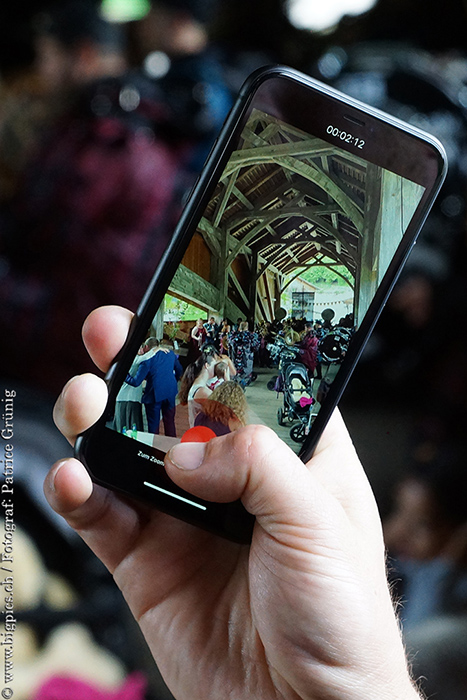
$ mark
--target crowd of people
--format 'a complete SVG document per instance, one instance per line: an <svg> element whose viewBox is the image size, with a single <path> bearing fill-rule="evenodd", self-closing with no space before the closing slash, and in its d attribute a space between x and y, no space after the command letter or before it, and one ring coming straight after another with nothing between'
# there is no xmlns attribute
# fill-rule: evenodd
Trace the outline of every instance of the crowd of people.
<svg viewBox="0 0 467 700"><path fill-rule="evenodd" d="M329 321L318 319L313 322L294 318L269 323L264 321L256 323L253 331L249 331L249 322L239 317L235 323L226 318L219 322L213 314L206 320L200 317L187 335L187 352L183 357L176 351L172 340L149 337L143 343L117 396L114 419L111 428L134 437L139 430L158 435L161 417L164 425L164 435L177 438L175 419L177 405L188 406L188 420L190 428L216 421L216 434L224 434L230 431L232 425L245 425L247 406L244 390L258 378L254 369L262 367L273 368L279 360L272 357L268 348L277 338L283 339L289 348L292 344L297 350L296 361L306 366L310 380L322 378L323 359L319 350L320 342L337 327ZM349 316L339 321L339 326L351 328L353 318ZM142 405L146 411L143 418ZM214 403L221 405L213 409Z"/></svg>
<svg viewBox="0 0 467 700"><path fill-rule="evenodd" d="M273 362L267 346L278 337L284 338L289 345L297 345L300 349L300 359L309 369L310 377L321 377L321 358L318 348L324 337L339 328L352 332L354 328L353 315L349 314L336 323L318 317L313 322L291 316L282 321L276 320L270 322L262 321L253 324L239 317L235 323L226 317L218 323L213 315L206 321L200 318L190 332L189 358L198 357L205 346L213 346L218 354L230 357L234 363L238 376L243 379L245 384L251 382L253 371L253 365L261 367L271 367Z"/></svg>
<svg viewBox="0 0 467 700"><path fill-rule="evenodd" d="M210 316L208 320L198 319L190 334L189 358L198 358L204 348L208 346L213 347L220 356L231 359L235 368L235 372L245 385L252 374L254 353L260 348L260 340L258 332L249 330L249 322L239 317L235 324L225 317L221 322L217 322L214 316Z"/></svg>
<svg viewBox="0 0 467 700"><path fill-rule="evenodd" d="M245 424L246 402L243 389L238 383L237 369L228 354L219 352L214 335L209 336L205 330L211 320L203 325L198 321L191 334L199 351L196 359L188 364L184 371L179 356L174 351L173 342L150 337L144 341L116 398L115 414L110 428L136 438L138 431L146 431L158 436L162 416L165 437L178 437L175 421L176 405L188 406L188 421L190 428L201 423L200 413L213 419L212 402L223 404L216 424L224 423L223 433L229 432L228 426ZM240 414L240 424L234 420L237 409ZM198 335L206 340L198 347ZM232 413L226 419L225 407ZM145 419L142 413L142 405L145 409ZM232 387L229 393L226 386ZM205 402L208 398L210 406Z"/></svg>

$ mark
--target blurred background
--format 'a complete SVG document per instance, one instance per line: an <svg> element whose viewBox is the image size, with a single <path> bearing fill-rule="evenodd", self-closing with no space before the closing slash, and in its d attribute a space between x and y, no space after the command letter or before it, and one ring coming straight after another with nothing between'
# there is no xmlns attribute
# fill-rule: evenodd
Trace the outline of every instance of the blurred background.
<svg viewBox="0 0 467 700"><path fill-rule="evenodd" d="M446 147L450 164L447 180L340 404L375 491L385 525L391 577L400 600L403 629L417 676L424 676L424 690L442 700L467 698L467 352L467 259L465 221L467 162L467 6L464 0L426 1L378 0L255 0L54 0L27 0L0 4L0 391L15 389L15 471L16 565L15 698L29 700L99 698L163 700L170 698L136 626L106 571L44 504L41 483L50 464L71 451L52 425L50 408L67 378L92 368L79 338L83 319L97 305L116 302L135 310L150 278L155 263L170 236L186 196L244 79L254 68L276 62L288 64L436 135Z"/></svg>

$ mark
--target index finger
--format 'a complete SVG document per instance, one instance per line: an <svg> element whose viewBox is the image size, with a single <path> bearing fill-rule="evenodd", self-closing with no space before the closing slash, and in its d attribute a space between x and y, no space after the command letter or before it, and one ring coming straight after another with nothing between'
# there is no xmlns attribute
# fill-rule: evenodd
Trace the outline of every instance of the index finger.
<svg viewBox="0 0 467 700"><path fill-rule="evenodd" d="M119 306L104 306L96 309L89 314L84 323L82 333L84 344L90 356L98 368L106 372L117 354L121 349L128 335L130 324L133 318L133 312Z"/></svg>

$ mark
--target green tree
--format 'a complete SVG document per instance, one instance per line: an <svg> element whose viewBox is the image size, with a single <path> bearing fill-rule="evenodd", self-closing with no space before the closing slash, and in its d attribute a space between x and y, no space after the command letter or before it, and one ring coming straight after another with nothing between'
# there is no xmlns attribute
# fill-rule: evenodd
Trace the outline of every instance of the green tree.
<svg viewBox="0 0 467 700"><path fill-rule="evenodd" d="M190 320L195 320L201 317L205 317L206 313L204 310L178 298L168 294L164 298L164 314L165 320L174 320L174 318L179 321Z"/></svg>
<svg viewBox="0 0 467 700"><path fill-rule="evenodd" d="M314 285L318 287L331 285L336 286L346 286L345 280L348 280L351 284L353 281L352 275L344 265L335 265L331 268L324 265L318 265L307 269L299 276Z"/></svg>

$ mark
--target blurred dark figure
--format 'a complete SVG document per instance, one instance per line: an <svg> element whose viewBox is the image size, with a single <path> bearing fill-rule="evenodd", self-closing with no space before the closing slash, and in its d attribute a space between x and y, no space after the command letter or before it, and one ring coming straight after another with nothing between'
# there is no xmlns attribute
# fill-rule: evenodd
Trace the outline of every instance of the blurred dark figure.
<svg viewBox="0 0 467 700"><path fill-rule="evenodd" d="M35 158L29 163L20 190L8 209L3 209L0 222L1 284L0 298L4 342L0 348L3 374L21 379L31 386L56 394L68 377L91 367L80 339L81 324L88 313L100 304L119 303L135 309L171 236L185 193L194 176L192 161L199 154L200 132L179 129L172 107L160 85L139 74L125 74L125 46L119 28L104 21L93 4L77 2L61 5L56 12L42 18L37 34L37 66L48 81L50 92L61 100L62 113L51 128Z"/></svg>
<svg viewBox="0 0 467 700"><path fill-rule="evenodd" d="M101 79L120 76L126 71L125 44L124 36L119 26L106 21L100 16L96 4L88 0L81 2L74 1L66 3L49 14L45 12L37 17L35 21L36 36L35 41L37 70L51 93L62 91L73 93L80 87Z"/></svg>
<svg viewBox="0 0 467 700"><path fill-rule="evenodd" d="M458 401L460 394L467 396L464 319L467 309L465 226L467 175L467 114L464 98L467 63L464 59L464 81L461 68L454 70L449 59L433 57L408 45L365 43L347 49L334 47L325 52L313 68L315 74L344 92L386 111L437 136L445 146L449 162L448 176L374 332L350 385L346 400L364 401L378 397L378 401L397 404L402 399L405 405L420 407L431 413L437 411L440 423L445 422L445 437L455 429L460 437L464 431L466 402Z"/></svg>
<svg viewBox="0 0 467 700"><path fill-rule="evenodd" d="M392 561L392 573L398 593L402 595L401 618L406 643L414 656L413 663L415 674L424 678L424 689L428 697L435 696L441 700L457 700L466 697L467 677L467 504L465 496L467 489L466 444L454 445L450 442L430 451L425 443L418 447L419 460L397 487L394 506L385 523L385 539Z"/></svg>
<svg viewBox="0 0 467 700"><path fill-rule="evenodd" d="M218 0L151 0L151 9L143 19L135 23L132 32L137 48L135 60L142 65L145 73L155 81L170 109L173 123L180 132L190 137L196 136L199 141L198 149L194 152L190 165L193 171L199 171L233 101L231 92L226 86L224 70L219 54L210 41L210 27L217 10Z"/></svg>
<svg viewBox="0 0 467 700"><path fill-rule="evenodd" d="M456 0L448 0L442 3L432 2L428 3L424 0L413 0L409 4L403 0L378 0L368 12L359 17L345 17L334 35L335 43L343 43L349 46L363 40L377 42L407 42L419 48L431 51L433 54L448 51L465 50L465 39L467 28L467 10L465 4Z"/></svg>
<svg viewBox="0 0 467 700"><path fill-rule="evenodd" d="M15 193L18 186L18 182L33 149L41 135L44 125L48 122L50 111L50 106L45 99L41 82L35 73L27 69L9 79L2 76L0 83L0 206L9 201Z"/></svg>
<svg viewBox="0 0 467 700"><path fill-rule="evenodd" d="M311 32L297 30L289 21L287 15L287 0L238 0L234 2L223 0L219 14L213 28L213 35L217 44L222 48L223 57L226 67L227 79L233 90L238 91L246 77L254 70L268 64L281 63L307 71L307 66L302 59L304 55L309 57L311 51L313 56L317 56L321 51L316 48L317 40Z"/></svg>

